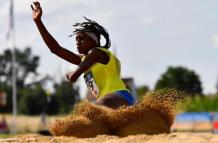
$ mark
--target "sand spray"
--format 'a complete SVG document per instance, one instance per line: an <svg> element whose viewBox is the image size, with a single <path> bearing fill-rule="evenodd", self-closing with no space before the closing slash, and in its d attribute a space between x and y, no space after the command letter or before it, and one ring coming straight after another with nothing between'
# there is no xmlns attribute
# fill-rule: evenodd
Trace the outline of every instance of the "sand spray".
<svg viewBox="0 0 218 143"><path fill-rule="evenodd" d="M177 111L182 109L182 104L185 100L186 96L184 92L178 91L174 89L164 89L146 93L143 97L141 101L136 104L132 106L126 107L122 107L118 109L113 109L103 106L97 105L87 102L82 102L77 105L74 110L73 113L67 116L62 119L57 120L51 124L49 129L52 134L56 136L65 136L88 137L93 137L100 134L115 135L121 136L125 136L137 134L151 134L170 133L170 129L172 125Z"/></svg>

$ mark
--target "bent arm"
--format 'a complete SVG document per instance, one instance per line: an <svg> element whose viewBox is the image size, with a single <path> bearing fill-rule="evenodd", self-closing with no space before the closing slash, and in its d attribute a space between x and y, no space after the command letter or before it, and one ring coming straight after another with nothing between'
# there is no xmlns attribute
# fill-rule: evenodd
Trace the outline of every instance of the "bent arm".
<svg viewBox="0 0 218 143"><path fill-rule="evenodd" d="M34 2L35 8L31 5L33 17L33 21L34 20L39 31L45 43L52 53L53 53L69 62L74 64L79 65L81 62L81 58L77 55L64 48L61 47L58 43L47 30L42 21L41 20L42 13L42 9L39 2Z"/></svg>
<svg viewBox="0 0 218 143"><path fill-rule="evenodd" d="M70 77L69 79L71 82L75 82L80 76L83 73L90 69L92 65L94 65L96 63L107 64L109 60L110 57L104 52L96 48L94 48L85 58L79 65L75 71Z"/></svg>
<svg viewBox="0 0 218 143"><path fill-rule="evenodd" d="M66 49L61 47L58 43L51 35L47 30L41 20L39 20L35 22L40 33L42 37L48 48L49 48L51 52L64 59L71 63L78 65L82 62L81 61L80 57L72 52L70 52L70 51Z"/></svg>

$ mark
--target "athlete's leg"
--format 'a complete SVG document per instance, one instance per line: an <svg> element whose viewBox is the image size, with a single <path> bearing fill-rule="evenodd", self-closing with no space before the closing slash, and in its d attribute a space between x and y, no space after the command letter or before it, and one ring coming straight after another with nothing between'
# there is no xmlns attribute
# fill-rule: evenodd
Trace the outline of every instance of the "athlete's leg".
<svg viewBox="0 0 218 143"><path fill-rule="evenodd" d="M116 93L110 93L112 94L108 94L103 97L98 99L95 103L95 104L99 105L103 105L111 108L116 109L122 106L129 106L129 103L122 97Z"/></svg>

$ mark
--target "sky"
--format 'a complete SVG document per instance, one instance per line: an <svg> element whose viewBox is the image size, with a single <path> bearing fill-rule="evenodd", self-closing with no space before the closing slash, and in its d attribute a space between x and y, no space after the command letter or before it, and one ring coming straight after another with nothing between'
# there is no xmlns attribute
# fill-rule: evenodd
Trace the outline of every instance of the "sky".
<svg viewBox="0 0 218 143"><path fill-rule="evenodd" d="M138 0L137 2L132 0L109 0L105 1L101 0L39 0L43 10L42 20L49 31L59 43L62 46L76 53L76 46L75 39L67 37L72 33L74 23L84 21L83 16L87 17L98 22L108 30L112 42L111 51L116 52L117 57L120 59L122 67L121 73L123 77L133 77L136 86L147 85L150 89L154 88L155 84L162 74L166 71L169 66L182 66L194 71L200 78L204 93L212 93L216 92L216 86L218 78L218 0L200 0ZM32 14L30 6L33 0L14 0L15 16L15 26L16 46L21 49L30 46L34 55L40 55L40 64L38 71L42 76L48 74L57 79L65 75L66 71L74 70L76 67L52 54L45 45L32 19ZM0 0L0 54L6 48L10 47L10 40L6 40L6 36L9 29L9 0ZM81 77L78 84L83 88L85 83Z"/></svg>

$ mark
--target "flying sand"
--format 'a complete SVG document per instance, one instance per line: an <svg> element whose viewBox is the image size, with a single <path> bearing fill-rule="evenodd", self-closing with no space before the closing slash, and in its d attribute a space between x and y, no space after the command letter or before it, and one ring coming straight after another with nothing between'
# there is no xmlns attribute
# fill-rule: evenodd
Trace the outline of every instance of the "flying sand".
<svg viewBox="0 0 218 143"><path fill-rule="evenodd" d="M58 136L62 136L89 137L94 137L100 134L116 135L121 136L125 136L139 134L151 134L170 133L170 128L174 121L177 102L184 98L184 94L185 93L170 89L168 90L161 90L147 93L142 100L134 106L122 107L118 109L113 109L105 107L106 106L95 105L91 103L85 102L78 104L73 114L67 116L62 119L57 120L50 125L50 130L53 135Z"/></svg>

